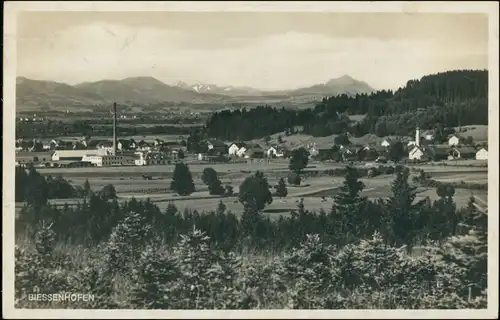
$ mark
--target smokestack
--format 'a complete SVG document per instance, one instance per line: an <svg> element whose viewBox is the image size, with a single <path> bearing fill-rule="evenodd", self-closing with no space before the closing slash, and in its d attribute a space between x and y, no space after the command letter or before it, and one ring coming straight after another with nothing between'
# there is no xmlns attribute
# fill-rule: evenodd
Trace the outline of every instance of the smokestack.
<svg viewBox="0 0 500 320"><path fill-rule="evenodd" d="M116 120L117 115L116 106L116 101L113 105L113 149L112 154L115 155L116 155L117 151L117 137L116 126L117 118Z"/></svg>
<svg viewBox="0 0 500 320"><path fill-rule="evenodd" d="M420 131L418 125L416 128L415 144L418 148L420 145Z"/></svg>

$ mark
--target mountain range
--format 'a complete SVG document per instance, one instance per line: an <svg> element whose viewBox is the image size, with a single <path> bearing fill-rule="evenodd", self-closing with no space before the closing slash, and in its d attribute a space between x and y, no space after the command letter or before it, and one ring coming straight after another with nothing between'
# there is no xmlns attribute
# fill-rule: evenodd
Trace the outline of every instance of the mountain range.
<svg viewBox="0 0 500 320"><path fill-rule="evenodd" d="M16 78L16 106L21 109L25 106L56 107L96 106L115 102L128 105L146 105L166 103L215 104L240 103L249 102L255 103L288 102L309 102L321 99L326 96L342 94L352 95L376 91L366 83L346 75L339 78L332 79L324 83L298 89L275 91L266 91L248 87L226 86L199 83L189 84L180 81L170 85L164 83L153 77L132 77L119 80L104 80L93 82L86 82L76 85L71 85L52 81L36 80L20 77Z"/></svg>

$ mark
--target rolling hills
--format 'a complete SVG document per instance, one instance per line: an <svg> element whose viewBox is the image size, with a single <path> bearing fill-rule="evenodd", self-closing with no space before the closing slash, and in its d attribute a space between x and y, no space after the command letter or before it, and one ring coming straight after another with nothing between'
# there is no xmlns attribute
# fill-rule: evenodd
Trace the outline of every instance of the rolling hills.
<svg viewBox="0 0 500 320"><path fill-rule="evenodd" d="M26 107L44 107L59 108L106 105L112 102L116 102L126 105L137 105L146 106L150 104L174 104L178 103L199 104L259 103L282 102L309 102L319 100L328 95L366 93L375 91L367 84L347 76L339 78L330 80L323 84L319 84L309 87L283 91L264 91L248 87L219 86L215 85L200 84L190 85L183 82L179 82L173 85L168 85L153 77L132 77L119 80L104 80L93 82L87 82L72 86L64 83L40 80L34 80L23 77L18 77L16 83L16 105L19 111Z"/></svg>

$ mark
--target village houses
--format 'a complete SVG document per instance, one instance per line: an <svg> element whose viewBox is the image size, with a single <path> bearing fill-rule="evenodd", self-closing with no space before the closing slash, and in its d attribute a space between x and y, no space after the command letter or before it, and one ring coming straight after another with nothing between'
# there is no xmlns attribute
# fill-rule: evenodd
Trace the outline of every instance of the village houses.
<svg viewBox="0 0 500 320"><path fill-rule="evenodd" d="M460 140L458 136L456 135L452 135L448 140L448 145L451 146L456 146L460 144Z"/></svg>
<svg viewBox="0 0 500 320"><path fill-rule="evenodd" d="M226 144L222 141L218 140L207 140L206 142L207 144L208 154L216 155L227 154L228 152L228 148Z"/></svg>
<svg viewBox="0 0 500 320"><path fill-rule="evenodd" d="M450 150L448 159L450 160L457 159L473 159L476 155L476 151L474 148L470 147L457 147L455 146Z"/></svg>
<svg viewBox="0 0 500 320"><path fill-rule="evenodd" d="M232 156L242 156L237 153L243 148L244 148L243 153L246 149L246 144L242 142L233 142L228 149L228 154Z"/></svg>
<svg viewBox="0 0 500 320"><path fill-rule="evenodd" d="M284 151L281 147L277 146L270 146L266 151L266 153L267 157L271 158L272 157L284 157Z"/></svg>
<svg viewBox="0 0 500 320"><path fill-rule="evenodd" d="M476 153L476 160L488 160L488 150L485 148L480 148Z"/></svg>

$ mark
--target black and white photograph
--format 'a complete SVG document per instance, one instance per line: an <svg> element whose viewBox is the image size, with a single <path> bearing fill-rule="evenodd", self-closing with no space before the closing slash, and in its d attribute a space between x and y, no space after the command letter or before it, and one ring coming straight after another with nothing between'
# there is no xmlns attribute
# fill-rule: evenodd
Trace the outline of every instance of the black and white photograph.
<svg viewBox="0 0 500 320"><path fill-rule="evenodd" d="M431 3L377 2L323 3L324 10L302 3L257 2L216 2L213 8L200 2L149 3L132 2L7 2L5 15L16 16L5 22L3 126L3 221L4 263L9 265L9 291L2 291L13 316L32 310L31 317L63 315L62 311L108 310L129 312L115 317L131 318L137 312L166 311L153 317L168 316L168 310L201 311L233 311L213 317L253 317L251 311L286 312L283 316L337 317L334 312L349 310L359 317L385 317L381 310L398 311L401 318L420 310L455 311L442 317L464 316L494 318L498 311L498 2L443 3L434 10ZM110 317L94 312L84 317Z"/></svg>

